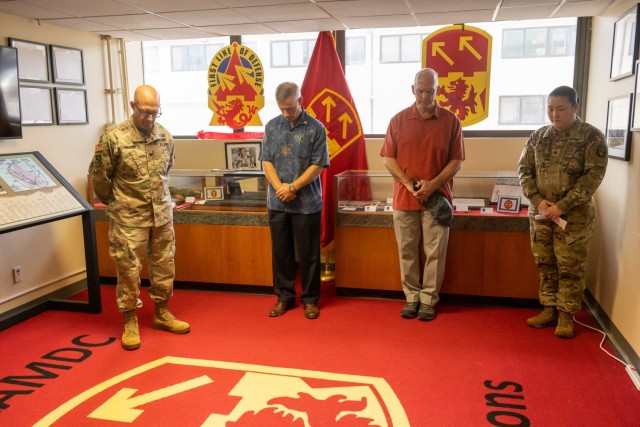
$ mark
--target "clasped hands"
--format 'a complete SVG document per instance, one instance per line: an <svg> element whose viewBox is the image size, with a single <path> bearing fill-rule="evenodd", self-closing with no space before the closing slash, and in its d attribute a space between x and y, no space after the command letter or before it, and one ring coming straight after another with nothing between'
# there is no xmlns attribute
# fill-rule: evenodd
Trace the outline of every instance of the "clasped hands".
<svg viewBox="0 0 640 427"><path fill-rule="evenodd" d="M554 220L560 217L564 213L557 205L550 202L546 200L542 200L539 204L537 208L538 212L546 217L547 219Z"/></svg>
<svg viewBox="0 0 640 427"><path fill-rule="evenodd" d="M416 183L412 185L411 183L412 187L405 185L407 188L417 200L421 203L429 197L433 192L430 188L430 181L424 180L420 180Z"/></svg>
<svg viewBox="0 0 640 427"><path fill-rule="evenodd" d="M297 197L296 192L292 192L289 188L290 184L288 183L282 183L280 187L276 190L276 195L280 200L284 202L288 202L293 200Z"/></svg>

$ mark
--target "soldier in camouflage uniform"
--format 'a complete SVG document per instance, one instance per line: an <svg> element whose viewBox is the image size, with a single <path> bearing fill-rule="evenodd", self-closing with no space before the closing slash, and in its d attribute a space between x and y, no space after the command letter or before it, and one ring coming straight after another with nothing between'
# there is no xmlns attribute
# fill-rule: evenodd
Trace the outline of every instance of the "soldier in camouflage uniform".
<svg viewBox="0 0 640 427"><path fill-rule="evenodd" d="M564 338L573 338L573 315L580 310L585 287L584 276L584 263L592 233L595 214L595 206L592 197L604 177L608 159L606 142L602 132L577 117L578 99L574 88L562 86L553 90L548 97L548 116L552 125L541 127L529 137L518 163L520 182L525 195L530 200L529 213L532 252L539 272L539 301L545 307L541 313L527 320L529 326L539 328L556 325L555 335ZM558 223L566 219L566 226L564 230Z"/></svg>
<svg viewBox="0 0 640 427"><path fill-rule="evenodd" d="M153 327L175 333L185 333L190 331L190 324L177 320L167 309L167 302L173 295L175 241L173 226L173 214L171 197L167 184L168 173L174 162L174 146L171 134L154 120L161 114L158 94L153 87L144 85L137 88L131 103L132 117L106 130L97 145L89 169L90 178L96 195L108 206L110 254L117 268L117 282L116 293L118 310L124 314L125 325L122 340L123 349L132 350L141 346L136 311L142 304L140 298L140 272L143 261L147 261L151 285L149 290L150 296L155 304Z"/></svg>

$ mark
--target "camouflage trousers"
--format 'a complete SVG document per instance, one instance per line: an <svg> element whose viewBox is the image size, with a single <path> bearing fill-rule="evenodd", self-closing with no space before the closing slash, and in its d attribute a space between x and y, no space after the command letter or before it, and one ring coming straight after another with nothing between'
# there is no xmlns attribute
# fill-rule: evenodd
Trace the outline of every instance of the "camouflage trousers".
<svg viewBox="0 0 640 427"><path fill-rule="evenodd" d="M117 280L116 293L118 310L122 312L143 306L139 298L141 281L140 276L142 265L146 260L151 284L149 290L150 297L155 302L167 301L172 297L175 272L174 258L175 250L175 237L173 227L173 221L158 227L130 227L121 225L111 220L109 224L110 256L116 265L117 273Z"/></svg>
<svg viewBox="0 0 640 427"><path fill-rule="evenodd" d="M582 308L582 298L585 290L584 271L584 262L586 258L589 243L593 230L593 214L586 217L570 218L564 230L552 221L537 221L530 216L531 248L539 275L539 301L544 306L555 306L560 310L574 314Z"/></svg>

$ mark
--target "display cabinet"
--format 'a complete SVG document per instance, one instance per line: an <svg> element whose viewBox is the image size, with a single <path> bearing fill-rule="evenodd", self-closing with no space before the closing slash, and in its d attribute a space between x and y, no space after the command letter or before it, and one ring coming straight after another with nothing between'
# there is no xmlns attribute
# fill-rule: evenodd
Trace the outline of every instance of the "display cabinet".
<svg viewBox="0 0 640 427"><path fill-rule="evenodd" d="M262 171L206 169L172 169L168 182L174 206L174 225L176 240L176 281L210 283L213 287L217 284L265 286L272 286L271 242L266 209L266 179ZM115 266L109 256L108 226L106 207L94 196L93 203L96 208L96 228L100 277L116 277ZM146 267L143 271L143 278L148 277ZM89 195L93 193L90 186Z"/></svg>
<svg viewBox="0 0 640 427"><path fill-rule="evenodd" d="M454 217L450 230L446 269L442 292L448 294L529 299L537 298L537 272L530 250L527 208L528 201L522 196L515 171L460 171L454 179ZM335 254L336 288L346 291L360 290L401 291L398 255L393 225L392 192L393 178L387 171L346 171L335 176L336 212ZM518 199L517 209L499 209L499 201Z"/></svg>

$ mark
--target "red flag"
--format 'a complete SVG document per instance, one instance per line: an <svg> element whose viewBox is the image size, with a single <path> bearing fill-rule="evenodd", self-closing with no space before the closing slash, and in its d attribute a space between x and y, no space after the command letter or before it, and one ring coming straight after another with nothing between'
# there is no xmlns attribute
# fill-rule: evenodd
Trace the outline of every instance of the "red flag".
<svg viewBox="0 0 640 427"><path fill-rule="evenodd" d="M331 32L320 32L316 42L301 89L303 104L308 113L323 123L327 130L327 140L331 165L322 172L321 179L323 190L323 204L321 246L325 247L333 241L334 233L334 213L336 208L334 198L334 175L350 169L357 170L368 170L365 149L365 141L361 123L336 50L335 41ZM358 178L354 180L346 180L339 190L341 199L356 200L371 200L371 193L368 179Z"/></svg>

